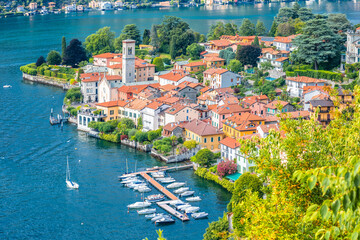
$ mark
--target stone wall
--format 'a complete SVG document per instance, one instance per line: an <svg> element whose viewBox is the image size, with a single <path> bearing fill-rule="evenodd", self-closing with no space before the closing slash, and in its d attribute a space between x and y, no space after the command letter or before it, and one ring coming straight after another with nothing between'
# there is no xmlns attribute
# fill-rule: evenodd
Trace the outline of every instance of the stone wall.
<svg viewBox="0 0 360 240"><path fill-rule="evenodd" d="M77 87L79 86L72 85L58 81L54 78L45 77L41 76L34 76L24 73L23 74L23 79L29 81L47 85L49 85L62 88L65 90L66 90Z"/></svg>
<svg viewBox="0 0 360 240"><path fill-rule="evenodd" d="M189 150L185 153L177 155L165 156L161 154L154 149L151 149L151 155L156 158L166 162L167 163L173 163L180 162L188 160L193 156L201 149L200 146L197 146L196 148Z"/></svg>

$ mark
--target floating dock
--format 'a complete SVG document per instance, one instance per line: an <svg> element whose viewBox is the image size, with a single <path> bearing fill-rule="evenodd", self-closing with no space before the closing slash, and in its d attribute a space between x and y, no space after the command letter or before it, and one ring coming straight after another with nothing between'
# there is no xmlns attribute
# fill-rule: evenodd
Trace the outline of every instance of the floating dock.
<svg viewBox="0 0 360 240"><path fill-rule="evenodd" d="M190 220L187 215L179 212L175 209L169 206L170 201L163 201L161 202L157 202L157 205L169 213L176 217L182 221L188 221Z"/></svg>

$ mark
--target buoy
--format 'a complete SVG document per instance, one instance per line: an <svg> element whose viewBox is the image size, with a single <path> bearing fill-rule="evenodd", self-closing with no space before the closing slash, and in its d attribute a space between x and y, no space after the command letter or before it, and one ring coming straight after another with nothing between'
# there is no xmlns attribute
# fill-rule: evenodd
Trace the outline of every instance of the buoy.
<svg viewBox="0 0 360 240"><path fill-rule="evenodd" d="M81 160L78 161L81 162Z"/></svg>
<svg viewBox="0 0 360 240"><path fill-rule="evenodd" d="M77 148L74 149L77 150Z"/></svg>
<svg viewBox="0 0 360 240"><path fill-rule="evenodd" d="M83 223L80 224L83 225Z"/></svg>

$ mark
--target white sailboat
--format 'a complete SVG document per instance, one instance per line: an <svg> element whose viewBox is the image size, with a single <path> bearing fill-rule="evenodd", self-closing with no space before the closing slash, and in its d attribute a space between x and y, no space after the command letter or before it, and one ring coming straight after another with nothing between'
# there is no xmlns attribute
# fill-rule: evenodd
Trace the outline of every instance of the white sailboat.
<svg viewBox="0 0 360 240"><path fill-rule="evenodd" d="M71 181L70 174L70 170L68 161L68 157L67 159L67 163L66 178L66 184L68 188L74 189L78 189L79 187L79 185L75 182Z"/></svg>

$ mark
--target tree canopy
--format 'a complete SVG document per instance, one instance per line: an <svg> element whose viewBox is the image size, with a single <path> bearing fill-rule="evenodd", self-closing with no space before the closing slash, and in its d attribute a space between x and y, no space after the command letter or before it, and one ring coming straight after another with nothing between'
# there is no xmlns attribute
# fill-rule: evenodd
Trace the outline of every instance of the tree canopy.
<svg viewBox="0 0 360 240"><path fill-rule="evenodd" d="M246 46L243 46L237 50L236 59L240 61L243 65L249 65L256 66L258 58L261 54L261 49L258 47L250 45Z"/></svg>
<svg viewBox="0 0 360 240"><path fill-rule="evenodd" d="M239 34L242 36L250 36L255 35L255 25L248 19L244 19L241 26L240 25Z"/></svg>
<svg viewBox="0 0 360 240"><path fill-rule="evenodd" d="M197 43L193 43L187 47L186 50L187 55L189 55L193 60L201 58L200 57L200 53L206 49L202 46L201 46Z"/></svg>
<svg viewBox="0 0 360 240"><path fill-rule="evenodd" d="M47 61L49 65L60 65L62 61L62 59L59 52L58 52L54 50L53 50L49 52L47 56Z"/></svg>
<svg viewBox="0 0 360 240"><path fill-rule="evenodd" d="M204 148L197 152L197 154L193 157L190 159L194 162L197 163L201 166L208 166L212 163L214 162L215 158L214 153L208 149L206 148Z"/></svg>
<svg viewBox="0 0 360 240"><path fill-rule="evenodd" d="M127 39L130 39L135 40L135 44L137 45L140 44L141 41L140 32L135 24L128 24L130 25L125 25L125 26L122 31L122 32L119 37L115 39L114 44L114 49L120 51L122 51L122 42Z"/></svg>
<svg viewBox="0 0 360 240"><path fill-rule="evenodd" d="M267 32L266 28L263 22L259 20L258 20L255 28L255 32L257 36L265 36Z"/></svg>
<svg viewBox="0 0 360 240"><path fill-rule="evenodd" d="M114 50L113 44L114 44L115 33L110 30L110 27L104 27L100 29L95 33L90 35L85 39L85 48L86 50L94 55L100 54L102 53L113 52Z"/></svg>
<svg viewBox="0 0 360 240"><path fill-rule="evenodd" d="M85 50L82 46L81 42L77 39L72 39L67 47L65 51L65 55L63 59L63 63L66 65L70 65L74 67L79 63L82 61L86 61L87 60L87 56Z"/></svg>

